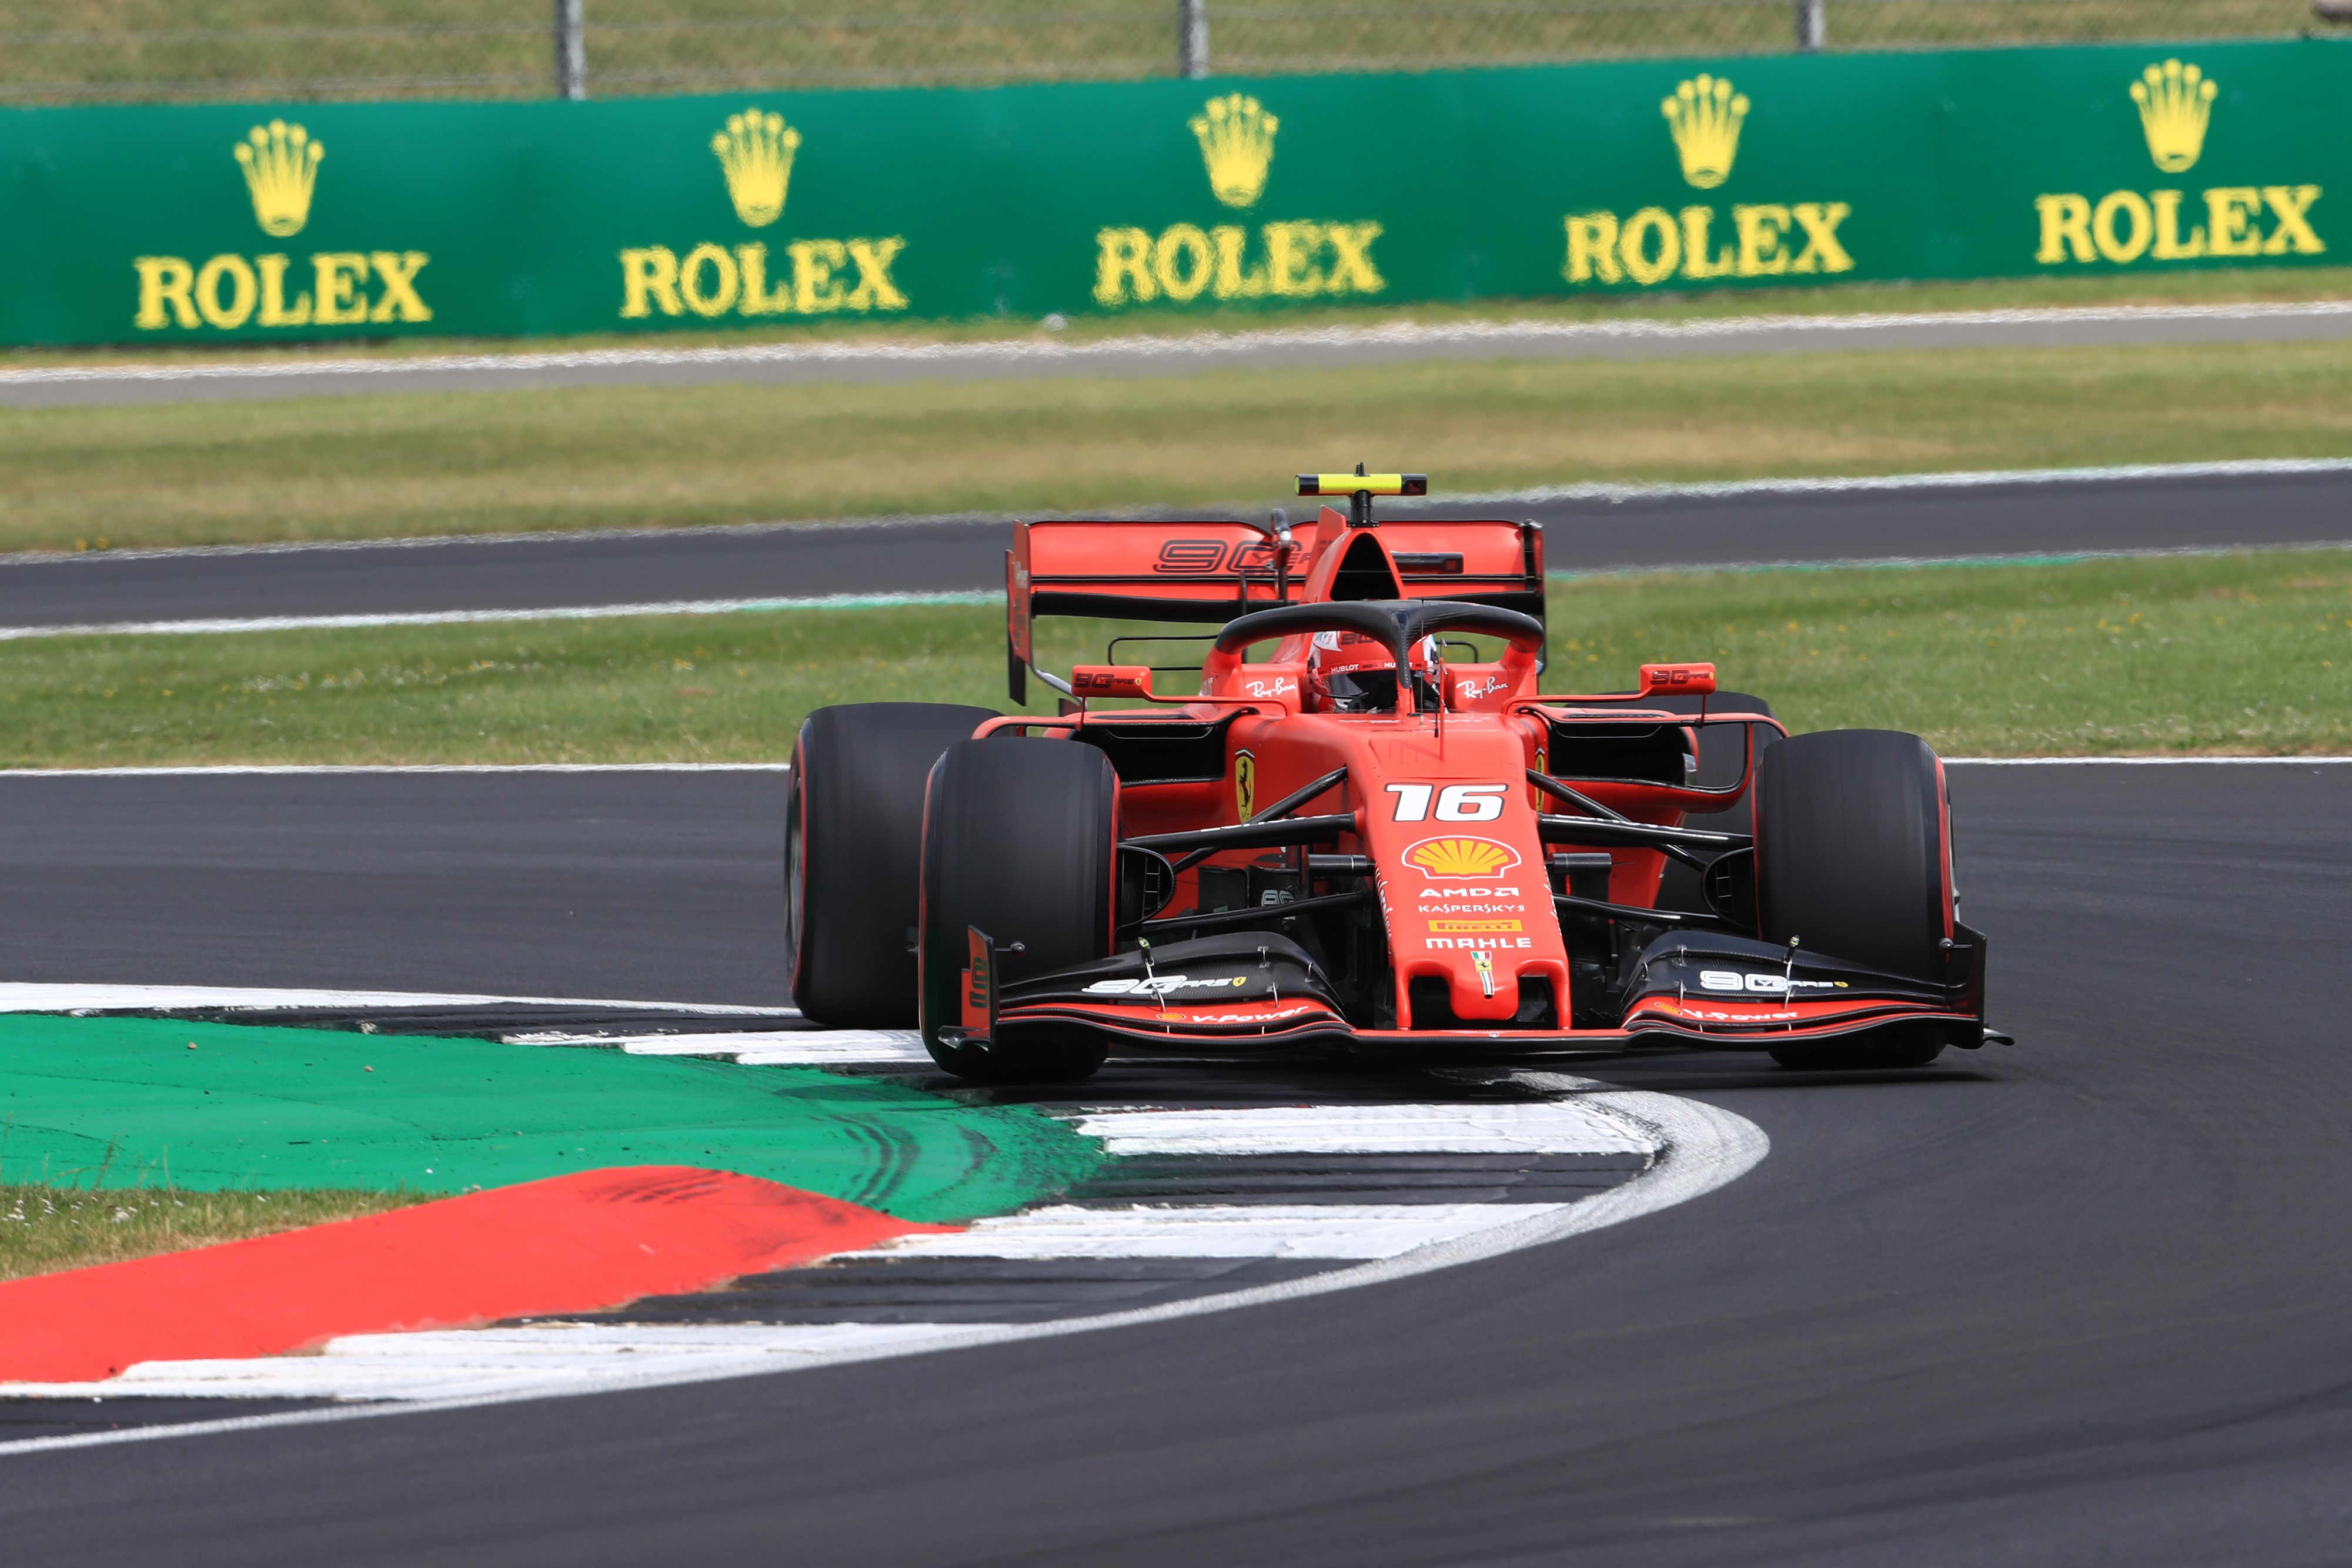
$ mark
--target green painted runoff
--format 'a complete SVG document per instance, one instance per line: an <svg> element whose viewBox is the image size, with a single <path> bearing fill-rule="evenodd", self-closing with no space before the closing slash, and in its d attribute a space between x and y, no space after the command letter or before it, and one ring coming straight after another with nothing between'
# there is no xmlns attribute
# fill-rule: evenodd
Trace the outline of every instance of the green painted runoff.
<svg viewBox="0 0 2352 1568"><path fill-rule="evenodd" d="M188 1190L362 1188L448 1194L604 1167L673 1165L733 1171L803 1188L920 1222L952 1223L1007 1211L1085 1176L1101 1161L1098 1145L1028 1108L970 1106L913 1090L807 1069L624 1054L620 1051L142 1019L0 1015L0 1179L115 1188L171 1186Z"/></svg>

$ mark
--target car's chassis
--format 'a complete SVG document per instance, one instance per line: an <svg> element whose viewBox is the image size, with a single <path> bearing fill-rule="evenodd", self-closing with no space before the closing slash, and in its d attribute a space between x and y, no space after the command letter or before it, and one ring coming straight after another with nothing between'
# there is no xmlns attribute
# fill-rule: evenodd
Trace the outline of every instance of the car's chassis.
<svg viewBox="0 0 2352 1568"><path fill-rule="evenodd" d="M1223 1055L1307 1048L1442 1060L1608 1051L1656 1043L1767 1051L1791 1065L1910 1065L1998 1037L1984 1028L1985 936L1958 920L1942 764L1916 736L1838 730L1792 738L1761 701L1717 692L1712 664L1644 664L1633 693L1546 695L1542 532L1531 522L1372 518L1373 494L1422 493L1414 476L1302 476L1302 493L1349 494L1349 513L1324 508L1311 531L1232 523L1023 523L1007 559L1008 648L1014 702L1033 674L1065 694L1058 716L1005 716L978 723L932 767L924 805L918 941L923 1037L943 1064L978 1076L1072 1075L1109 1048ZM1200 664L1081 664L1064 681L1037 665L1031 628L1051 613L1209 622ZM794 808L795 995L820 1018L804 858L824 856L804 803ZM1326 678L1341 650L1389 671L1385 688ZM1161 698L1151 681L1170 670L1200 671L1193 695Z"/></svg>

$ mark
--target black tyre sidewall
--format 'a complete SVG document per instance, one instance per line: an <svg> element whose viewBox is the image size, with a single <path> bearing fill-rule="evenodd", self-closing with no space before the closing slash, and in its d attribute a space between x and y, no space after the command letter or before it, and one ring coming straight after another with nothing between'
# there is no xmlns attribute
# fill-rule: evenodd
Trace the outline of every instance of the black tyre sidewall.
<svg viewBox="0 0 2352 1568"><path fill-rule="evenodd" d="M1844 730L1796 736L1767 749L1759 759L1755 793L1756 883L1760 935L1769 942L1800 938L1804 951L1927 981L1942 980L1942 941L1952 934L1948 828L1940 764L1925 740L1899 731Z"/></svg>
<svg viewBox="0 0 2352 1568"><path fill-rule="evenodd" d="M1115 936L1118 794L1116 774L1099 748L1063 741L993 739L950 746L932 769L922 831L921 1032L936 1061L961 1075L997 1081L1084 1077L1104 1058L1098 1040L1001 1042L987 1052L941 1044L938 1030L960 1023L971 928L979 927L997 946L999 985L1109 956Z"/></svg>
<svg viewBox="0 0 2352 1568"><path fill-rule="evenodd" d="M918 1021L917 966L907 937L919 919L919 876L924 792L931 766L940 754L995 714L989 709L937 704L864 704L820 708L808 716L795 739L788 805L785 899L789 977L795 1004L811 1021L849 1028L911 1028Z"/></svg>

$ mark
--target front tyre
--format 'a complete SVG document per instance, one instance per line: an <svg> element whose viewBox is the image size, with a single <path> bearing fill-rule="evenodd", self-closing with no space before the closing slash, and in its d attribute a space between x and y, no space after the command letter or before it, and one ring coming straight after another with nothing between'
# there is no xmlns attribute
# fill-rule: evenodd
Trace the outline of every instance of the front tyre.
<svg viewBox="0 0 2352 1568"><path fill-rule="evenodd" d="M971 927L981 929L996 945L999 986L1111 955L1116 917L1117 779L1102 751L1066 741L1009 739L966 740L949 748L931 772L922 851L921 985L923 1038L936 1063L961 1077L992 1082L1077 1081L1093 1075L1108 1055L1104 1038L1088 1030L1034 1025L1013 1030L985 1047L942 1042L939 1030L961 1019L961 995Z"/></svg>
<svg viewBox="0 0 2352 1568"><path fill-rule="evenodd" d="M1939 758L1919 737L1893 731L1842 730L1796 736L1769 747L1759 758L1754 788L1757 904L1760 934L1767 942L1801 941L1802 950L1918 980L1941 983L1945 941L1952 936L1953 907L1948 806ZM1794 1044L1769 1052L1781 1066L1800 1069L1910 1068L1932 1062L1947 1044L1946 1026L1894 1024L1849 1040Z"/></svg>
<svg viewBox="0 0 2352 1568"><path fill-rule="evenodd" d="M807 1019L836 1027L908 1029L918 1020L917 967L908 939L919 915L919 869L924 794L930 768L941 753L996 714L985 708L934 704L883 703L828 706L809 714L796 738L788 795L785 859L787 977L795 1004Z"/></svg>

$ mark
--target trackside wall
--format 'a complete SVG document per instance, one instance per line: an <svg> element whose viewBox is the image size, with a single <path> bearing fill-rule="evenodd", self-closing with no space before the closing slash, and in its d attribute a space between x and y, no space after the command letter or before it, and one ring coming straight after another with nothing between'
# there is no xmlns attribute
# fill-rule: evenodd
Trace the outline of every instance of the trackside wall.
<svg viewBox="0 0 2352 1568"><path fill-rule="evenodd" d="M2350 248L2352 44L2307 41L1652 61L1426 74L748 95L590 102L314 104L33 110L0 114L0 341L15 345L701 329L854 319L1184 314L1234 304L1276 312L1321 302L1376 303L2341 262Z"/></svg>

